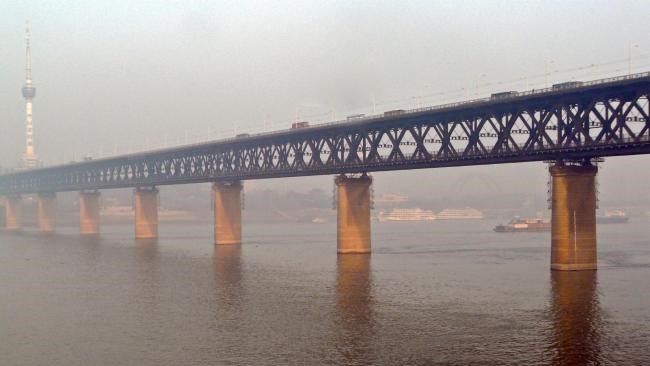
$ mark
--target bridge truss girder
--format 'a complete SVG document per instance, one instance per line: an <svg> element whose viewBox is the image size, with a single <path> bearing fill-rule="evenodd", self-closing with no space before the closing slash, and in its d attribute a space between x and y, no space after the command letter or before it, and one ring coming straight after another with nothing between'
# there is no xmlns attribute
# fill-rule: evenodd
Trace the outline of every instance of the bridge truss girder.
<svg viewBox="0 0 650 366"><path fill-rule="evenodd" d="M34 170L0 176L0 193L9 194L113 188L296 176L393 170L583 158L650 153L650 82L622 87L544 97L534 97L447 110L417 112L353 123L317 127L164 150Z"/></svg>

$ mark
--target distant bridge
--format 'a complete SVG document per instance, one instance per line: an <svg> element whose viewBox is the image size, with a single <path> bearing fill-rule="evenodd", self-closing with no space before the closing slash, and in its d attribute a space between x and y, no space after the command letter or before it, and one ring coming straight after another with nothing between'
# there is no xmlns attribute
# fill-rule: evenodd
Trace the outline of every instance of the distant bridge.
<svg viewBox="0 0 650 366"><path fill-rule="evenodd" d="M0 176L0 194L9 197L7 206L8 228L18 228L18 200L21 194L39 193L39 210L43 217L41 228L54 227L46 220L52 217L53 193L63 191L82 191L82 232L97 232L99 215L96 189L136 187L136 235L157 236L157 185L215 182L215 242L233 243L241 241L240 180L298 176L336 174L553 160L558 162L550 169L553 179L553 269L595 269L595 177L597 169L589 164L592 158L650 153L650 72L585 82L567 82L543 89L524 92L501 92L486 98L412 110L396 110L373 116L358 116L349 120L312 126L297 122L292 129L254 135L244 134L225 140L30 170ZM339 253L368 252L370 248L370 223L368 194L371 181L365 174L358 178L342 176L337 177L339 209Z"/></svg>

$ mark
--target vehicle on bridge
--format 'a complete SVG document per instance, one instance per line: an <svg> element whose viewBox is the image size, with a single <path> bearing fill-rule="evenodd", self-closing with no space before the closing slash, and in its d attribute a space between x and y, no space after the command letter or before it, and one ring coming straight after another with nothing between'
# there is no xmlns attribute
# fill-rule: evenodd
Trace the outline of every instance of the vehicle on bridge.
<svg viewBox="0 0 650 366"><path fill-rule="evenodd" d="M366 115L364 114L353 114L355 115L350 115L346 117L346 120L349 121L362 119L366 117Z"/></svg>
<svg viewBox="0 0 650 366"><path fill-rule="evenodd" d="M583 85L583 82L579 81L568 81L570 82L566 82L554 84L553 83L552 88L554 90L561 90L566 89L579 87Z"/></svg>
<svg viewBox="0 0 650 366"><path fill-rule="evenodd" d="M517 96L519 92L515 91L507 91L505 92L500 92L491 94L490 99L492 100L496 100L505 99L511 97Z"/></svg>
<svg viewBox="0 0 650 366"><path fill-rule="evenodd" d="M394 110L386 111L382 114L386 117L401 115L406 113L406 111L402 109L398 109Z"/></svg>
<svg viewBox="0 0 650 366"><path fill-rule="evenodd" d="M292 123L291 128L292 129L306 128L309 127L309 122L305 121L300 121L302 122L296 122Z"/></svg>
<svg viewBox="0 0 650 366"><path fill-rule="evenodd" d="M239 138L250 137L250 134L248 133L241 133L239 134L238 134L234 137Z"/></svg>

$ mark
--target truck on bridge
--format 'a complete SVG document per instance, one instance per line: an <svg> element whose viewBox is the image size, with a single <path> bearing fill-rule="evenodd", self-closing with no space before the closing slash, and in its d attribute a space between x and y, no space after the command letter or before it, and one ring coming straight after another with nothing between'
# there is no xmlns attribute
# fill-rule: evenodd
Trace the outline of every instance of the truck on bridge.
<svg viewBox="0 0 650 366"><path fill-rule="evenodd" d="M401 115L406 113L406 111L402 109L398 109L394 110L386 111L382 114L386 117Z"/></svg>
<svg viewBox="0 0 650 366"><path fill-rule="evenodd" d="M518 95L518 92L516 91L506 91L504 92L500 92L491 94L490 99L493 100L499 100L508 98L513 97Z"/></svg>
<svg viewBox="0 0 650 366"><path fill-rule="evenodd" d="M553 84L552 87L553 90L560 90L572 88L579 87L583 85L583 82L579 81L568 81L570 82L565 82Z"/></svg>

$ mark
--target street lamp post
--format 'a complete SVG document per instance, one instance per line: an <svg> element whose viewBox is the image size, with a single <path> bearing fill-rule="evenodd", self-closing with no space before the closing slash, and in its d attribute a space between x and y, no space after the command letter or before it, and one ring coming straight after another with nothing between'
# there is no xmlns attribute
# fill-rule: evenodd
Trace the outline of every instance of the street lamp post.
<svg viewBox="0 0 650 366"><path fill-rule="evenodd" d="M551 60L546 60L545 63L545 81L546 87L549 87L549 81L550 67L553 63L555 61Z"/></svg>
<svg viewBox="0 0 650 366"><path fill-rule="evenodd" d="M485 77L487 75L485 74L481 74L477 77L476 81L475 96L477 99L479 95L479 85L481 78Z"/></svg>
<svg viewBox="0 0 650 366"><path fill-rule="evenodd" d="M628 73L629 75L632 74L632 50L633 48L637 48L639 47L638 44L634 44L634 46L630 41L628 51Z"/></svg>

